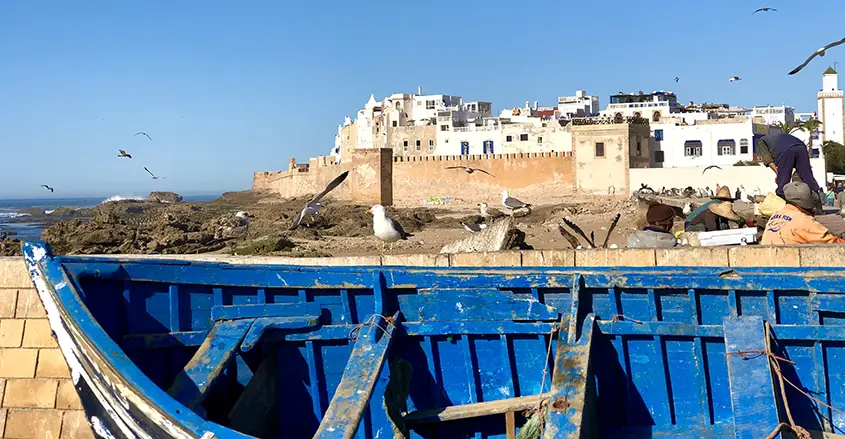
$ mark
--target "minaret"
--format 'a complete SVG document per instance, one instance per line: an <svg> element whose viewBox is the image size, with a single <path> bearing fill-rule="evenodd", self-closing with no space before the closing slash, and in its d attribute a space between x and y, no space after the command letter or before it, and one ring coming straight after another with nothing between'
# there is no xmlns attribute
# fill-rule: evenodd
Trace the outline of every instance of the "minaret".
<svg viewBox="0 0 845 439"><path fill-rule="evenodd" d="M838 84L838 74L831 66L823 73L822 90L817 94L818 106L818 115L819 119L822 123L819 130L819 142L834 141L845 145L845 92L839 89Z"/></svg>

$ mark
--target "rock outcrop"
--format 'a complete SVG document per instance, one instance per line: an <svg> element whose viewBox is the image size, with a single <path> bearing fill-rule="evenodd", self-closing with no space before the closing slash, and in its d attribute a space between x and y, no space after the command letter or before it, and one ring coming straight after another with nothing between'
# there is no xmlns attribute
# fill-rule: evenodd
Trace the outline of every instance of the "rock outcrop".
<svg viewBox="0 0 845 439"><path fill-rule="evenodd" d="M149 201L153 202L164 203L177 203L183 201L183 197L177 193L171 192L151 192L148 197Z"/></svg>

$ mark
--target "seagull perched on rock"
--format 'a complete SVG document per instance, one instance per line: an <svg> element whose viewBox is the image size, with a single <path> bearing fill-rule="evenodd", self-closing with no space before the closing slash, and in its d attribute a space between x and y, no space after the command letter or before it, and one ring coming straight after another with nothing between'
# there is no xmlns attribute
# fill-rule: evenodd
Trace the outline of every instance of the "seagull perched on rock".
<svg viewBox="0 0 845 439"><path fill-rule="evenodd" d="M240 211L232 216L225 216L219 219L218 220L218 227L213 238L218 241L230 241L230 246L235 247L235 243L233 241L245 236L248 232L249 226L249 217L252 217L248 212Z"/></svg>
<svg viewBox="0 0 845 439"><path fill-rule="evenodd" d="M161 179L165 179L166 177L161 176L157 176L150 171L147 167L144 167L144 170L150 174L153 180Z"/></svg>
<svg viewBox="0 0 845 439"><path fill-rule="evenodd" d="M146 137L150 140L152 140L150 136L147 133L143 132L139 132L134 135L135 136L142 135Z"/></svg>
<svg viewBox="0 0 845 439"><path fill-rule="evenodd" d="M390 249L392 252L392 244L399 240L405 240L414 235L406 232L398 222L387 216L383 205L375 205L366 212L373 215L373 228L375 236L382 241L382 252L385 242L390 243Z"/></svg>
<svg viewBox="0 0 845 439"><path fill-rule="evenodd" d="M777 9L772 8L768 7L761 7L763 8L759 8L752 13L752 15L753 15L759 12L767 12L771 11L773 12L777 12Z"/></svg>
<svg viewBox="0 0 845 439"><path fill-rule="evenodd" d="M515 198L510 197L507 190L502 190L502 204L505 209L513 214L514 210L525 208L531 210L531 204L525 203Z"/></svg>
<svg viewBox="0 0 845 439"><path fill-rule="evenodd" d="M120 149L119 148L119 153L118 157L125 157L130 159L133 157L124 150Z"/></svg>
<svg viewBox="0 0 845 439"><path fill-rule="evenodd" d="M506 215L497 209L489 207L487 203L483 202L478 205L479 206L481 215L486 218L495 219L500 218Z"/></svg>
<svg viewBox="0 0 845 439"><path fill-rule="evenodd" d="M44 190L49 190L51 193L55 191L54 190L53 188L48 186L49 185L42 185L40 186L46 189Z"/></svg>
<svg viewBox="0 0 845 439"><path fill-rule="evenodd" d="M493 175L488 172L484 170L479 168L475 168L464 166L450 166L452 167L447 167L444 169L461 169L468 173L468 174L472 174L477 171L492 176L490 177L494 177Z"/></svg>
<svg viewBox="0 0 845 439"><path fill-rule="evenodd" d="M487 224L468 223L462 222L461 221L462 226L468 231L472 233L476 233L487 227Z"/></svg>
<svg viewBox="0 0 845 439"><path fill-rule="evenodd" d="M732 76L729 80L730 82L734 82L742 80L743 79L737 76Z"/></svg>
<svg viewBox="0 0 845 439"><path fill-rule="evenodd" d="M845 38L831 43L819 49L811 55L800 65L788 73L788 75L794 75L800 71L812 61L815 57L820 56L824 56L827 50L834 47L841 45L845 43Z"/></svg>
<svg viewBox="0 0 845 439"><path fill-rule="evenodd" d="M326 195L340 184L347 178L349 171L345 171L329 183L325 189L320 193L316 195L311 199L294 219L293 223L288 230L293 230L297 228L306 217L311 218L318 213L320 206L320 200Z"/></svg>

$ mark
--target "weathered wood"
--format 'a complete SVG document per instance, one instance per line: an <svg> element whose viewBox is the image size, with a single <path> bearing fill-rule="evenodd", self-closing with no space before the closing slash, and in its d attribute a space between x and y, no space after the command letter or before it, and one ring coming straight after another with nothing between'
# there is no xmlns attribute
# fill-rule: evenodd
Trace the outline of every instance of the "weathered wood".
<svg viewBox="0 0 845 439"><path fill-rule="evenodd" d="M425 290L421 294L413 295L404 295L399 298L400 305L404 308L418 310L418 322L445 322L478 321L496 322L501 321L551 321L559 319L559 311L555 308L521 296L491 288L473 289L448 288Z"/></svg>
<svg viewBox="0 0 845 439"><path fill-rule="evenodd" d="M211 314L212 320L228 320L243 319L265 317L307 317L318 318L321 311L319 304L306 302L307 303L274 304L254 304L240 305L216 306L212 307Z"/></svg>
<svg viewBox="0 0 845 439"><path fill-rule="evenodd" d="M216 323L194 355L181 372L177 375L167 393L185 406L193 410L199 407L218 378L231 359L252 323L252 320L236 320Z"/></svg>
<svg viewBox="0 0 845 439"><path fill-rule="evenodd" d="M228 416L230 427L242 433L257 437L264 437L268 428L272 424L269 422L270 416L274 411L277 395L277 373L276 354L268 355L261 363L252 379L243 391L231 410Z"/></svg>
<svg viewBox="0 0 845 439"><path fill-rule="evenodd" d="M725 317L724 324L727 368L736 438L764 438L779 422L777 407L777 401L768 357L763 354L744 356L736 354L742 351L765 352L765 330L761 316Z"/></svg>
<svg viewBox="0 0 845 439"><path fill-rule="evenodd" d="M516 431L515 416L515 412L510 411L505 414L506 418L506 439L516 439Z"/></svg>
<svg viewBox="0 0 845 439"><path fill-rule="evenodd" d="M308 316L302 317L270 317L254 319L253 323L243 340L241 344L241 350L244 352L250 351L260 341L266 330L271 329L286 329L291 330L298 329L313 328L319 326L319 317Z"/></svg>
<svg viewBox="0 0 845 439"><path fill-rule="evenodd" d="M441 248L440 253L489 252L501 251L509 248L516 238L517 231L513 224L513 219L509 217L495 222L484 229L466 238L447 244Z"/></svg>
<svg viewBox="0 0 845 439"><path fill-rule="evenodd" d="M350 439L355 436L365 409L369 403L377 380L382 370L391 344L395 326L387 323L381 316L370 317L374 323L363 327L353 349L340 382L313 439ZM394 322L398 316L398 313L394 317Z"/></svg>
<svg viewBox="0 0 845 439"><path fill-rule="evenodd" d="M539 407L542 400L550 397L552 393L518 397L494 401L460 405L432 409L428 409L411 412L405 415L402 419L409 424L420 424L449 421L493 415L504 414L510 412L521 411Z"/></svg>

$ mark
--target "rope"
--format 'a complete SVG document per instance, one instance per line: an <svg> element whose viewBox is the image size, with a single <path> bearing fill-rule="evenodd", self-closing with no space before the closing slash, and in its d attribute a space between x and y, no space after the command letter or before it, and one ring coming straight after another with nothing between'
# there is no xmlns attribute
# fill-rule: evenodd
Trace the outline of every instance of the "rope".
<svg viewBox="0 0 845 439"><path fill-rule="evenodd" d="M547 353L545 357L543 373L541 383L540 393L542 394L545 390L545 385L546 377L548 374L552 343L554 336L559 330L559 324L555 323L552 327L549 333L549 343L547 349ZM538 418L537 422L539 423L539 437L542 437L544 432L545 418L543 414L543 409L548 403L548 398L544 398L539 403L537 408L524 413L525 416L529 416L530 411L530 416Z"/></svg>
<svg viewBox="0 0 845 439"><path fill-rule="evenodd" d="M621 314L615 314L610 320L610 322L628 321L639 324L644 324L645 322L627 317L625 315Z"/></svg>
<svg viewBox="0 0 845 439"><path fill-rule="evenodd" d="M391 337L390 333L386 329L380 325L376 323L376 318L380 317L391 327L395 330L395 326L393 321L393 317L386 317L382 315L378 314L372 314L368 319L363 322L358 324L351 331L350 329L349 338L353 341L357 341L358 336L361 329L365 326L374 326L380 329L386 336Z"/></svg>

